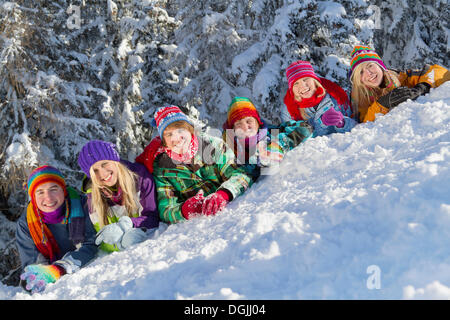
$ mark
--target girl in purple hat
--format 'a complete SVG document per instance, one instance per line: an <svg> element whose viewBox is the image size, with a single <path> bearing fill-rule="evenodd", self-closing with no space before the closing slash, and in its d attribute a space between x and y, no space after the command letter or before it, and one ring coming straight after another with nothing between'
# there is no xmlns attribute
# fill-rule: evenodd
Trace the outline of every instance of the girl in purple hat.
<svg viewBox="0 0 450 320"><path fill-rule="evenodd" d="M450 72L444 67L437 65L425 65L422 70L408 70L404 72L391 70L387 68L378 54L371 48L367 46L358 45L354 47L351 56L349 78L352 84L351 98L354 110L360 122L374 121L377 114L385 114L403 102L409 99L413 100L429 92L430 88L437 87L446 81L450 80Z"/></svg>
<svg viewBox="0 0 450 320"><path fill-rule="evenodd" d="M98 140L94 140L87 143L80 152L78 159L78 164L86 175L82 184L82 191L87 193L91 220L97 232L96 243L106 252L121 250L148 238L146 231L159 227L159 219L156 201L156 191L153 177L142 164L129 162L120 158L113 144Z"/></svg>
<svg viewBox="0 0 450 320"><path fill-rule="evenodd" d="M295 120L296 121L304 120L314 127L314 136L326 135L327 134L348 132L356 125L348 97L345 91L335 83L324 78L321 78L316 75L310 63L306 61L296 61L289 66L286 70L286 75L289 86L284 99L285 106L282 110L281 117L283 121Z"/></svg>

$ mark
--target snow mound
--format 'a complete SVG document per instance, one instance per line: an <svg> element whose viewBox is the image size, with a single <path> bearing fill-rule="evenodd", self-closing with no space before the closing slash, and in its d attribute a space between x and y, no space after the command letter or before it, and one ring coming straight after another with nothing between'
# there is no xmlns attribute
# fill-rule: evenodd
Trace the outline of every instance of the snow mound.
<svg viewBox="0 0 450 320"><path fill-rule="evenodd" d="M0 299L450 299L450 149L450 83L446 83L415 101L408 101L372 123L360 124L349 133L332 135L310 139L289 153L279 168L256 183L243 195L228 205L224 211L213 217L199 217L186 222L162 227L156 236L123 252L118 252L98 258L88 266L48 287L45 293L30 296L19 289L0 285Z"/></svg>

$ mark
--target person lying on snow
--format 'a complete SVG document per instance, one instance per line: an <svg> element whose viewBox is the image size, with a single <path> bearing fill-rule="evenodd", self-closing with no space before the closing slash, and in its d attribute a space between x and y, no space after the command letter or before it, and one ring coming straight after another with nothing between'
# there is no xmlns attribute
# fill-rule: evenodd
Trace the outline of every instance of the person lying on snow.
<svg viewBox="0 0 450 320"><path fill-rule="evenodd" d="M154 176L157 188L158 205L161 221L168 223L175 223L189 219L196 215L214 215L221 210L231 201L243 193L252 184L252 180L246 173L243 168L238 167L235 161L233 151L226 146L222 139L205 134L195 132L194 127L186 115L176 106L168 106L156 109L152 125L157 127L159 136L153 139L135 161L143 163Z"/></svg>
<svg viewBox="0 0 450 320"><path fill-rule="evenodd" d="M358 117L360 122L374 121L377 114L385 114L403 102L409 99L414 100L430 91L430 88L434 88L439 86L443 83L450 80L450 71L443 67L438 65L426 65L420 70L408 70L404 71L392 70L387 68L378 54L371 47L359 45L354 47L351 56L349 78L352 85L351 96L353 108L359 113Z"/></svg>
<svg viewBox="0 0 450 320"><path fill-rule="evenodd" d="M31 172L27 182L28 192L30 199L26 210L26 214L22 214L17 222L16 241L23 271L20 277L20 285L29 293L43 292L48 284L56 282L62 275L74 273L96 257L98 249L95 243L95 231L88 216L87 199L83 194L79 194L74 188L67 186L62 174L57 168L46 165L37 168Z"/></svg>
<svg viewBox="0 0 450 320"><path fill-rule="evenodd" d="M311 126L305 121L295 121L293 120L285 122L279 126L274 126L261 118L258 111L250 99L243 97L234 97L228 108L227 119L223 125L223 132L222 136L224 140L235 153L237 163L242 165L255 181L261 174L261 168L268 168L281 162L285 154L310 137L313 130Z"/></svg>
<svg viewBox="0 0 450 320"><path fill-rule="evenodd" d="M297 121L302 120L307 121L314 127L314 137L335 133L342 133L350 131L357 123L354 117L348 97L345 91L338 85L331 81L316 75L312 66L309 62L300 60L291 64L286 70L286 75L289 87L284 98L285 108L282 108L281 116L282 121L293 120Z"/></svg>
<svg viewBox="0 0 450 320"><path fill-rule="evenodd" d="M146 240L149 236L159 225L159 218L156 201L156 189L153 177L141 163L134 163L121 159L114 144L99 140L93 140L84 145L78 156L78 163L85 175L82 184L82 191L87 194L90 218L97 233L95 242L106 252L119 251Z"/></svg>

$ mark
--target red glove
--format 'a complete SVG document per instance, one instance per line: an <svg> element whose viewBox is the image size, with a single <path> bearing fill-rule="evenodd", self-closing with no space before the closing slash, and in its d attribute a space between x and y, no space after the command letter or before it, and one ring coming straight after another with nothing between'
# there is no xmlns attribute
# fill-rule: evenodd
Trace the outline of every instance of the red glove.
<svg viewBox="0 0 450 320"><path fill-rule="evenodd" d="M214 215L218 212L223 209L230 200L230 196L227 191L222 190L220 190L216 192L212 194L211 194L205 198L202 207L202 214L209 216L210 215Z"/></svg>
<svg viewBox="0 0 450 320"><path fill-rule="evenodd" d="M185 201L181 208L182 215L187 219L189 219L190 215L197 213L202 213L202 205L205 199L203 195L203 190L201 189L196 195L190 198Z"/></svg>

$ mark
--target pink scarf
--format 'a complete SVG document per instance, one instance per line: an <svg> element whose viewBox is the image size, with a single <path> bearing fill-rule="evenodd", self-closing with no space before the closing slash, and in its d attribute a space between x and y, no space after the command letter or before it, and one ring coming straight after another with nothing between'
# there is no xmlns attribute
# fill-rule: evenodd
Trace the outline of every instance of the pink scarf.
<svg viewBox="0 0 450 320"><path fill-rule="evenodd" d="M198 150L198 140L196 136L192 134L192 137L190 142L189 147L187 152L183 154L179 154L175 152L174 152L166 147L164 147L164 150L171 159L176 161L179 162L184 163L188 162L194 157Z"/></svg>

